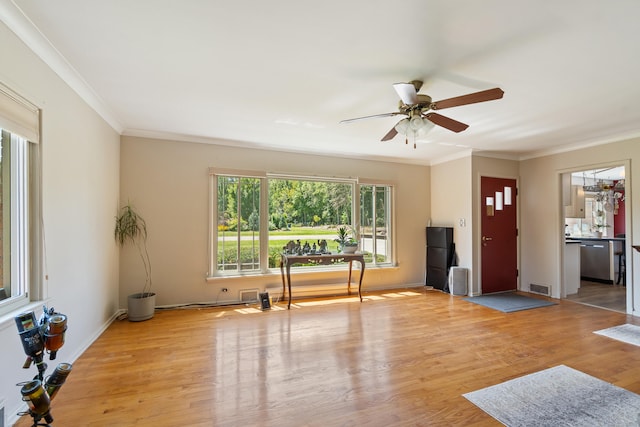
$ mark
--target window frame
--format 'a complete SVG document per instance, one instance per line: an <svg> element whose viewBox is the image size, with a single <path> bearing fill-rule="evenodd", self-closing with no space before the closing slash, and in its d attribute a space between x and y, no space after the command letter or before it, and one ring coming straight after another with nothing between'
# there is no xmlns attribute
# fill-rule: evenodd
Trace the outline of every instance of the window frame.
<svg viewBox="0 0 640 427"><path fill-rule="evenodd" d="M0 81L0 128L11 134L10 167L8 174L12 179L8 189L11 193L10 207L4 211L10 213L11 242L2 248L10 248L11 288L19 290L18 295L13 294L0 302L0 329L18 313L36 307L41 304L45 297L45 292L43 284L44 236L42 229L42 172L41 149L41 109L5 85Z"/></svg>
<svg viewBox="0 0 640 427"><path fill-rule="evenodd" d="M391 254L385 262L375 262L375 254L371 254L374 258L373 266L377 268L389 268L395 266L396 247L395 238L395 185L386 181L345 177L336 177L314 176L256 171L215 168L209 168L209 233L208 240L209 254L208 279L227 277L234 277L253 276L265 274L275 274L278 268L269 268L269 220L270 216L268 187L270 179L328 182L338 182L352 185L351 204L351 226L360 231L360 203L362 186L384 187L388 188L388 204L386 212L388 216L387 225L390 236L390 242L386 245ZM260 179L260 231L259 235L260 247L260 268L246 271L238 270L225 271L219 270L217 261L218 251L218 210L218 177L254 178ZM312 271L318 268L310 267L304 267L305 271ZM342 269L347 267L337 266L333 269ZM333 268L322 268L322 271L328 271Z"/></svg>
<svg viewBox="0 0 640 427"><path fill-rule="evenodd" d="M377 208L376 197L376 192L378 188L387 188L385 196L386 210L385 226L389 231L390 236L384 249L390 251L390 255L385 261L377 262L376 257L378 251L372 251L372 267L391 267L396 265L396 248L395 227L395 186L384 181L374 181L370 180L365 182L364 179L358 186L359 203L362 196L362 187L372 187L372 202L373 200L372 212L374 212L374 223L372 235L377 235L375 231L377 227L375 224ZM359 215L358 227L362 228L361 219ZM374 249L377 249L377 239L374 239ZM359 204L359 213L362 208Z"/></svg>
<svg viewBox="0 0 640 427"><path fill-rule="evenodd" d="M7 129L2 129L11 135L10 171L11 181L9 188L11 193L10 220L10 266L11 295L7 299L0 301L0 317L9 316L15 312L24 309L33 303L37 305L44 297L42 282L42 256L43 252L40 214L41 204L41 186L40 145L32 142Z"/></svg>

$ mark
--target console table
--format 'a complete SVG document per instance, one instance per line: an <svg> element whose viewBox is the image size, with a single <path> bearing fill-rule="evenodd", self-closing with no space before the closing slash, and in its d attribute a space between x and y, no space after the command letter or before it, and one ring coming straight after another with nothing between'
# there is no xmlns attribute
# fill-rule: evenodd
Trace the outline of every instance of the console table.
<svg viewBox="0 0 640 427"><path fill-rule="evenodd" d="M286 283L288 286L288 309L290 309L292 296L291 289L291 283L290 270L292 265L297 264L305 264L312 263L318 265L331 265L340 262L349 261L348 286L348 294L351 295L351 287L352 265L354 260L360 262L360 274L358 290L360 301L362 301L361 289L365 268L364 256L361 254L342 254L297 255L289 254L281 254L280 266L283 288L283 298L285 293L285 269L286 271Z"/></svg>

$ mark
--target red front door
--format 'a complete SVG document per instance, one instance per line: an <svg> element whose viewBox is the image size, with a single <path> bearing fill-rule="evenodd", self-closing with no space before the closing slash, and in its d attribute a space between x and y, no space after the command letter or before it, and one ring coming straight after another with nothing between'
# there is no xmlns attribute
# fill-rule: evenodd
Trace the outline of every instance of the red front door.
<svg viewBox="0 0 640 427"><path fill-rule="evenodd" d="M517 290L517 231L516 208L516 181L512 179L481 177L481 202L482 206L481 217L481 288L483 294Z"/></svg>

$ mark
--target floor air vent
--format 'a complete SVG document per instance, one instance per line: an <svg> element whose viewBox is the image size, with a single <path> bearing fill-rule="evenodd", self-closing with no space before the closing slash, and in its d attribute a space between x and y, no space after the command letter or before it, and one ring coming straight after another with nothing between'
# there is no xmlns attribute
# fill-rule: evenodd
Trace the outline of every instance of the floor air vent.
<svg viewBox="0 0 640 427"><path fill-rule="evenodd" d="M539 294L541 295L550 296L551 292L551 287L547 285L530 284L530 288L529 289L531 293Z"/></svg>

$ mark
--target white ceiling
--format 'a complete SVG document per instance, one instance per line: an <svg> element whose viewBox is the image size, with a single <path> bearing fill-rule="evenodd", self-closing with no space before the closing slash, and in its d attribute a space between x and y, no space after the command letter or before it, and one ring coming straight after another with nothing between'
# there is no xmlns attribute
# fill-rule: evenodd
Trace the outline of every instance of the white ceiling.
<svg viewBox="0 0 640 427"><path fill-rule="evenodd" d="M229 144L426 164L466 154L471 150L512 158L522 158L640 135L640 24L639 0L590 1L578 0L517 1L511 0L325 0L223 1L209 0L55 0L0 0L0 17L82 95L116 130L125 134ZM424 78L422 92L437 100L495 87L505 90L504 99L443 110L442 114L470 125L466 131L458 134L436 127L415 148L400 135L390 142L379 141L401 117L387 117L339 125L341 119L397 111L398 98L391 84Z"/></svg>

